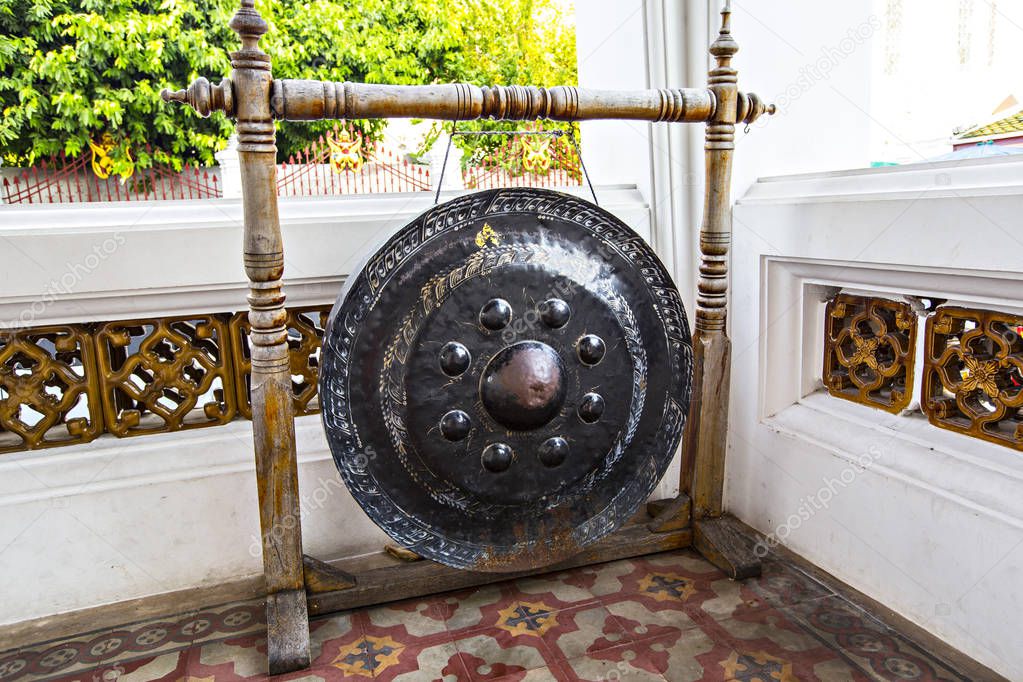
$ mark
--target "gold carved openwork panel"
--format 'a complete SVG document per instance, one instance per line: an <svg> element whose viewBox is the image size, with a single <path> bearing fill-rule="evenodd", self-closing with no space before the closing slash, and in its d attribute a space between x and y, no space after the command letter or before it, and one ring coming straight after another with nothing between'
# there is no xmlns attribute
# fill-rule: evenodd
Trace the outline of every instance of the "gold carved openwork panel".
<svg viewBox="0 0 1023 682"><path fill-rule="evenodd" d="M312 307L288 309L287 326L295 416L319 413L318 386L320 350L331 306ZM249 337L250 327L247 314L243 312L231 317L231 330L234 353L234 362L238 379L236 384L239 410L245 418L251 418L251 367Z"/></svg>
<svg viewBox="0 0 1023 682"><path fill-rule="evenodd" d="M104 416L107 431L121 437L194 428L227 423L233 419L237 411L233 385L227 322L211 314L186 317L110 322L103 325L96 331L97 356L103 391Z"/></svg>
<svg viewBox="0 0 1023 682"><path fill-rule="evenodd" d="M91 336L81 326L51 326L25 330L0 333L0 453L89 442L102 433L103 426L98 373L95 369Z"/></svg>
<svg viewBox="0 0 1023 682"><path fill-rule="evenodd" d="M204 315L44 327L0 333L0 453L4 453L88 442L105 433L125 437L223 425L240 416L251 419L249 396L251 377L247 312L230 315ZM288 339L296 416L319 413L318 386L320 349L330 305L288 309Z"/></svg>
<svg viewBox="0 0 1023 682"><path fill-rule="evenodd" d="M911 400L916 337L916 315L908 304L884 299L840 294L827 304L825 318L825 343L823 380L831 395L893 413L898 413L909 406Z"/></svg>
<svg viewBox="0 0 1023 682"><path fill-rule="evenodd" d="M927 324L922 392L922 406L931 423L940 427L1023 451L1023 317L994 311L949 307L939 309Z"/></svg>

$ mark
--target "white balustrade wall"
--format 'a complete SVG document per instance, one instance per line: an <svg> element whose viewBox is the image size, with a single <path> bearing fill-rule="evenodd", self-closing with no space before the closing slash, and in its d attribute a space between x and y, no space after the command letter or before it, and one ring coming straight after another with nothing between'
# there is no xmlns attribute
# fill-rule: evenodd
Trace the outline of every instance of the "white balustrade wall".
<svg viewBox="0 0 1023 682"><path fill-rule="evenodd" d="M952 162L840 173L770 178L756 182L736 205L730 329L734 355L725 505L739 518L1010 679L1023 679L1023 651L1019 646L1023 614L1023 452L933 427L919 411L896 416L829 396L822 386L824 301L841 289L895 299L907 296L947 300L957 305L1023 314L1023 239L1019 219L1023 205L1023 162L1009 158L958 165ZM921 372L913 376L918 394Z"/></svg>
<svg viewBox="0 0 1023 682"><path fill-rule="evenodd" d="M106 435L88 444L0 455L0 581L27 589L6 589L0 604L0 625L146 596L229 583L259 575L262 570L251 423L240 419L223 426L121 439ZM3 257L0 273L0 320L5 328L246 310L246 282L241 263L242 231L240 202L236 200L0 207L0 241ZM431 193L335 198L283 199L280 203L286 258L285 290L291 307L333 303L345 278L372 247L433 204ZM339 478L325 442L319 415L297 419L297 438L305 552L324 560L380 551L387 539L357 507ZM598 187L601 204L649 237L649 209L635 187ZM678 487L669 479L656 496L667 497Z"/></svg>
<svg viewBox="0 0 1023 682"><path fill-rule="evenodd" d="M733 33L742 48L735 60L741 88L779 104L779 114L738 133L733 194L736 198L730 327L734 351L726 497L728 510L764 533L781 533L783 544L1011 679L1023 679L1023 649L1018 645L1023 625L1023 458L1017 452L932 427L921 416L897 417L821 395L824 297L843 286L880 295L925 294L1008 311L1023 309L1020 273L1023 268L1023 165L1010 161L925 164L901 168L796 176L790 174L868 166L872 130L886 125L871 115L871 68L879 52L883 6L869 0L842 2L748 0L734 4ZM669 87L703 85L710 61L705 48L718 28L717 1L676 3L669 0L590 0L578 4L580 85L595 87ZM584 155L597 181L636 181L653 211L653 239L666 253L674 251L674 273L691 312L702 195L702 126L663 127L623 122L583 124ZM880 454L877 464L845 486L840 477L863 455ZM830 504L803 521L808 499L826 489Z"/></svg>
<svg viewBox="0 0 1023 682"><path fill-rule="evenodd" d="M735 348L725 504L739 518L1011 679L1023 679L1023 589L1023 456L999 446L937 429L919 415L895 416L831 398L821 392L823 298L843 288L885 296L918 295L1013 311L1023 309L1022 163L1000 160L756 179L823 168L865 167L868 158L871 39L836 53L848 31L871 25L874 2L748 1L735 8L741 86L772 100L786 94L782 115L738 138L730 330ZM89 446L0 456L0 574L6 584L34 585L35 589L4 593L0 623L259 574L257 523L250 425L242 420L223 427L123 440L104 437ZM0 320L12 320L29 309L36 324L243 309L245 300L239 204L227 200L110 207L105 205L1 210ZM702 127L589 122L583 126L584 154L595 183L635 183L600 190L601 202L645 233L673 270L690 311L695 284L697 234L702 203ZM705 82L708 42L717 26L714 2L673 3L669 0L590 0L577 4L580 85L593 87L698 86ZM365 248L428 206L430 197L404 195L282 201L290 304L328 303ZM306 551L322 558L377 550L385 539L356 508L335 475L316 416L298 419L298 436ZM826 77L800 81L801 69L831 54ZM74 285L54 302L38 306L66 278ZM119 241L113 253L84 259L111 239ZM657 492L671 494L677 465Z"/></svg>

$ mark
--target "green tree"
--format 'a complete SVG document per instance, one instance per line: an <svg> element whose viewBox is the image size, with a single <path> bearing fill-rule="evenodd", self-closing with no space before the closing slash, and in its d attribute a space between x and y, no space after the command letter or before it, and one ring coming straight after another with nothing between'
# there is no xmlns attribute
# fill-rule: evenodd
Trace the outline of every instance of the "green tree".
<svg viewBox="0 0 1023 682"><path fill-rule="evenodd" d="M227 25L237 0L0 0L0 146L5 164L28 164L62 150L73 156L88 150L88 142L108 133L120 144L111 154L117 171L127 160L128 150L143 167L154 161L143 151L146 144L162 151L156 159L180 165L187 160L212 164L214 152L223 147L233 126L219 113L204 121L182 107L165 105L157 97L161 87L182 88L199 74L215 79L230 72L229 51L239 44ZM465 81L487 84L531 83L541 85L576 82L574 32L557 0L261 0L257 5L272 27L261 45L274 58L274 76L407 84ZM282 157L301 149L331 124L283 124L279 126ZM373 134L380 125L360 125Z"/></svg>

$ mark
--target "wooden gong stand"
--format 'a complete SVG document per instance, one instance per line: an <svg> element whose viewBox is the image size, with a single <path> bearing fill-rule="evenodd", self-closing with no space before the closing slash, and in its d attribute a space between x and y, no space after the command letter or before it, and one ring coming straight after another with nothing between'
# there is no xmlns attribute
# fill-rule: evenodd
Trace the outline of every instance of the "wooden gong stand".
<svg viewBox="0 0 1023 682"><path fill-rule="evenodd" d="M759 573L759 560L733 520L721 513L730 376L730 342L726 334L728 253L731 236L730 188L736 123L749 124L774 109L755 95L740 93L731 60L739 49L730 32L730 0L726 0L719 35L709 49L716 61L706 89L668 89L637 91L601 91L564 87L479 87L471 85L397 86L272 79L270 58L258 45L269 28L250 0L243 0L229 26L241 37L242 49L232 53L232 74L216 85L200 77L185 90L161 93L164 100L188 103L203 117L216 110L236 119L243 190L244 230L244 264L250 284L252 418L267 601L269 673L276 674L308 667L310 661L308 617L317 614L503 580L515 575L467 572L424 561L364 568L349 560L328 564L303 555L293 410L282 277L284 264L276 185L275 120L305 120L409 117L453 121L480 119L575 121L605 119L706 123L706 195L700 242L701 258L693 341L695 362L692 404L684 442L681 493L676 499L647 505L653 519L637 520L563 564L545 570L596 563L692 545L736 580Z"/></svg>

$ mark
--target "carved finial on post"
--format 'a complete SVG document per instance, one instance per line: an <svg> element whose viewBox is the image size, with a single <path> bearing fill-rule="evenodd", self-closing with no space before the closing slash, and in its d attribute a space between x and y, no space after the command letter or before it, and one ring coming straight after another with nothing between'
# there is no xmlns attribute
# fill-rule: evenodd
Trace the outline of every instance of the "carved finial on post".
<svg viewBox="0 0 1023 682"><path fill-rule="evenodd" d="M242 41L242 51L253 50L263 53L258 44L259 40L268 30L268 24L255 7L254 0L241 0L239 8L229 23L229 27L237 33Z"/></svg>
<svg viewBox="0 0 1023 682"><path fill-rule="evenodd" d="M749 125L756 121L764 114L773 115L777 112L774 104L767 105L756 93L739 93L737 105L737 121Z"/></svg>
<svg viewBox="0 0 1023 682"><path fill-rule="evenodd" d="M730 0L726 0L721 11L721 24L718 37L710 48L710 53L718 57L719 65L723 65L719 53L728 57L734 56L738 51L739 47L731 35L731 4Z"/></svg>
<svg viewBox="0 0 1023 682"><path fill-rule="evenodd" d="M219 84L214 85L204 77L198 77L185 89L174 91L163 89L160 94L164 102L177 102L190 105L201 117L207 117L214 111L220 111L230 116L234 115L233 89L230 79L224 77Z"/></svg>

